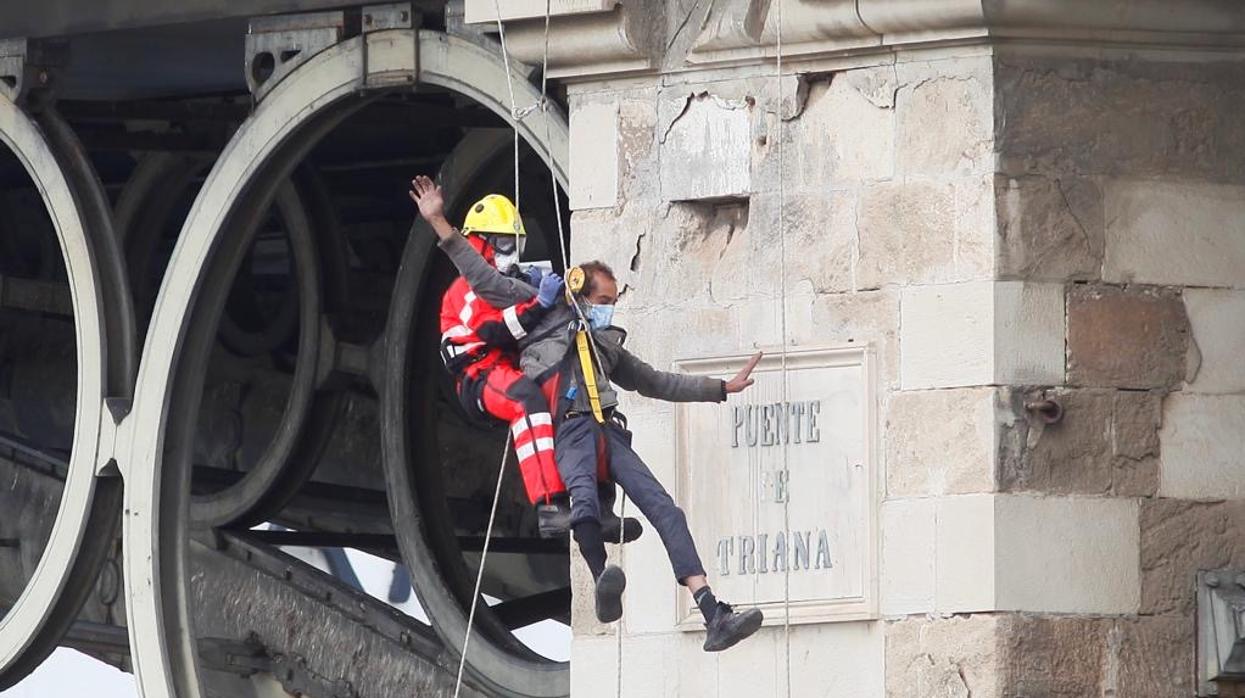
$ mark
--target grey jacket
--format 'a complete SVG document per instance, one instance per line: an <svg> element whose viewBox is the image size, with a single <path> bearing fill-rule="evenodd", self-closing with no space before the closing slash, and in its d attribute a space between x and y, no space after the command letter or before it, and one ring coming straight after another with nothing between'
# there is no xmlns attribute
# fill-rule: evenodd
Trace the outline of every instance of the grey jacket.
<svg viewBox="0 0 1245 698"><path fill-rule="evenodd" d="M592 333L596 348L597 380L602 407L607 409L617 405L617 395L612 386L636 392L646 397L673 402L720 402L726 400L725 383L719 379L656 370L623 348L624 332L616 327ZM573 355L576 351L574 337L578 322L576 311L563 301L554 306L536 328L519 340L520 366L525 375L539 382L566 366L570 368L563 394L573 385L583 385L583 378L579 362ZM438 243L478 296L498 309L531 299L537 290L521 279L505 276L481 257L460 235ZM585 391L576 389L570 411L585 412L590 409Z"/></svg>

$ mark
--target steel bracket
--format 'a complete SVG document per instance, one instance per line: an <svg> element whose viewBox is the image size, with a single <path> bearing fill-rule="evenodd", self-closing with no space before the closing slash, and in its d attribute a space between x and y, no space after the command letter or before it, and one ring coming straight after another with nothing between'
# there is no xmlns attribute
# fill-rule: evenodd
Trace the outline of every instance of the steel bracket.
<svg viewBox="0 0 1245 698"><path fill-rule="evenodd" d="M255 18L250 21L245 42L246 83L256 102L261 101L272 89L297 68L319 53L359 33L359 16L356 11L342 10Z"/></svg>
<svg viewBox="0 0 1245 698"><path fill-rule="evenodd" d="M386 89L401 86L415 86L417 77L419 44L418 31L423 16L417 11L412 2L400 2L366 6L362 8L361 28L364 35L361 74L361 83L364 89ZM391 39L392 35L380 36L376 34L386 30L408 30L413 38L409 55L404 50L398 55L392 55L395 47ZM378 55L379 60L373 61L373 55Z"/></svg>
<svg viewBox="0 0 1245 698"><path fill-rule="evenodd" d="M1228 686L1245 687L1245 570L1222 569L1210 571L1199 571L1197 577L1197 649L1198 697L1220 696L1222 688Z"/></svg>
<svg viewBox="0 0 1245 698"><path fill-rule="evenodd" d="M25 38L0 39L0 93L14 102L24 102L34 90L42 91L50 89L54 84L55 71L66 64L68 51L66 42L54 40L33 40Z"/></svg>

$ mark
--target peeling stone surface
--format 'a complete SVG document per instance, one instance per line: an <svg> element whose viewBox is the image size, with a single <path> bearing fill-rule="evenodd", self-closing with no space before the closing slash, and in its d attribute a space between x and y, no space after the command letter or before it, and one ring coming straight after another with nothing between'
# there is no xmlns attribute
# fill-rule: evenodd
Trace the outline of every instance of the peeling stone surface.
<svg viewBox="0 0 1245 698"><path fill-rule="evenodd" d="M1075 385L1144 389L1172 387L1184 380L1191 333L1188 318L1178 290L1162 288L1071 285L1067 297L1067 355L1069 383Z"/></svg>
<svg viewBox="0 0 1245 698"><path fill-rule="evenodd" d="M1171 499L1142 500L1140 515L1141 537L1141 613L1146 615L1173 614L1190 617L1195 608L1194 585L1197 570L1227 567L1245 567L1245 500L1222 502L1201 502Z"/></svg>
<svg viewBox="0 0 1245 698"><path fill-rule="evenodd" d="M1183 295L1192 328L1193 339L1197 352L1197 369L1184 389L1189 391L1211 393L1245 393L1245 361L1241 361L1241 351L1245 344L1245 291L1214 289L1186 289Z"/></svg>
<svg viewBox="0 0 1245 698"><path fill-rule="evenodd" d="M999 278L1067 280L1095 280L1100 277L1104 251L1105 222L1102 191L1091 178L999 177L996 182L996 196L999 231Z"/></svg>
<svg viewBox="0 0 1245 698"><path fill-rule="evenodd" d="M807 105L802 115L789 126L790 148L783 155L791 160L788 181L802 187L839 186L849 182L887 179L893 176L895 142L894 71L887 67L850 71L835 76L834 80L821 80L810 84Z"/></svg>
<svg viewBox="0 0 1245 698"><path fill-rule="evenodd" d="M896 154L899 171L906 174L933 174L941 176L985 171L993 166L994 124L994 80L989 57L979 57L897 64L896 70L900 83L896 96L897 125Z"/></svg>
<svg viewBox="0 0 1245 698"><path fill-rule="evenodd" d="M999 466L1000 491L1033 491L1054 494L1108 494L1118 496L1151 496L1158 490L1159 429L1161 422L1161 400L1158 395L1145 392L1061 389L1042 394L1013 394L1011 407L1013 415L1009 432L1004 438ZM1031 419L1024 407L1025 402L1044 397L1059 401L1065 413L1061 422L1049 425Z"/></svg>
<svg viewBox="0 0 1245 698"><path fill-rule="evenodd" d="M672 201L695 200L746 196L751 189L751 103L747 101L731 101L703 92L687 97L683 109L670 122L661 140L661 185L663 198Z"/></svg>

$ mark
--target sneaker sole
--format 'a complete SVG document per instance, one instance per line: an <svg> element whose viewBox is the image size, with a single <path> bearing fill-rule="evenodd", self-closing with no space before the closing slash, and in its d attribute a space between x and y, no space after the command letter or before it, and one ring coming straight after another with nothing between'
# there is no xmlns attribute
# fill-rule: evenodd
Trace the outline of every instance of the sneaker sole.
<svg viewBox="0 0 1245 698"><path fill-rule="evenodd" d="M706 643L703 648L705 652L720 652L730 648L754 634L761 627L764 616L758 609L751 609L743 615L745 622L740 625L736 634L719 645L710 645Z"/></svg>
<svg viewBox="0 0 1245 698"><path fill-rule="evenodd" d="M610 566L602 574L596 583L595 594L595 608L598 621L602 623L611 623L620 619L622 615L622 608L621 597L626 585L626 578L620 567Z"/></svg>

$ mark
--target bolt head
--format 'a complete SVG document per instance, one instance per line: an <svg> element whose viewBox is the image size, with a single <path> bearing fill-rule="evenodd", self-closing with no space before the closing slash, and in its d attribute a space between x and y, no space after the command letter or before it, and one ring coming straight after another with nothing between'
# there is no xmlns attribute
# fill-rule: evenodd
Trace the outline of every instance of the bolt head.
<svg viewBox="0 0 1245 698"><path fill-rule="evenodd" d="M1220 584L1220 580L1218 576L1214 574L1209 574L1205 579L1205 583L1207 587L1213 588L1217 588Z"/></svg>

